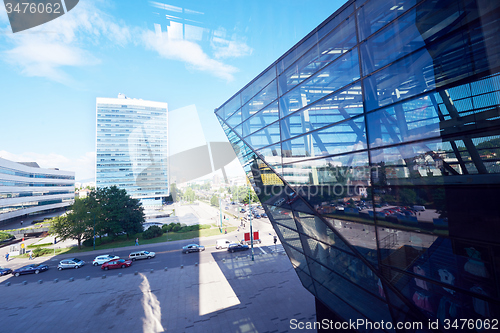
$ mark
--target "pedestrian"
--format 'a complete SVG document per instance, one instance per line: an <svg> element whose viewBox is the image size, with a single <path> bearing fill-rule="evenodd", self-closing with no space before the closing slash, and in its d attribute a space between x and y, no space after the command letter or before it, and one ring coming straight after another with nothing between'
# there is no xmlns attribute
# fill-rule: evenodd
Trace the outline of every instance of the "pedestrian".
<svg viewBox="0 0 500 333"><path fill-rule="evenodd" d="M137 237L135 241L135 246L138 246L139 245L139 241Z"/></svg>
<svg viewBox="0 0 500 333"><path fill-rule="evenodd" d="M225 234L227 234L227 229L225 229Z"/></svg>
<svg viewBox="0 0 500 333"><path fill-rule="evenodd" d="M7 262L9 259L9 253L6 253L5 256Z"/></svg>
<svg viewBox="0 0 500 333"><path fill-rule="evenodd" d="M20 222L21 226L23 225L23 221Z"/></svg>
<svg viewBox="0 0 500 333"><path fill-rule="evenodd" d="M29 260L32 260L33 259L32 252L33 251L30 251L29 256Z"/></svg>

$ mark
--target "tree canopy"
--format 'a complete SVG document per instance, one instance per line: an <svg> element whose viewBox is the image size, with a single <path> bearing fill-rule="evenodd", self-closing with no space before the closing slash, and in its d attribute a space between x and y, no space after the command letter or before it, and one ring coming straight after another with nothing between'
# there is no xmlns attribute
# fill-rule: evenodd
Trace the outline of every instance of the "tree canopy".
<svg viewBox="0 0 500 333"><path fill-rule="evenodd" d="M120 189L115 186L94 189L86 198L80 199L76 199L69 213L65 216L60 217L55 220L52 226L52 231L62 239L76 239L80 249L82 240L92 239L95 229L95 236L102 236L107 235L112 238L121 233L125 233L128 238L132 235L143 231L144 215L144 210L138 199L131 198L124 189Z"/></svg>

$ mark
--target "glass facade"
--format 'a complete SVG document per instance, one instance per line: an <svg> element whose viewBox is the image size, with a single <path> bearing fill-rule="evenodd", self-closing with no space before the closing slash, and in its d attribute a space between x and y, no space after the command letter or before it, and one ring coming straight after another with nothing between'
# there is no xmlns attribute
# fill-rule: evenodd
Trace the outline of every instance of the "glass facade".
<svg viewBox="0 0 500 333"><path fill-rule="evenodd" d="M63 171L56 169L40 169L36 163L18 163L0 158L0 222L30 214L36 214L66 207L73 203L75 194L74 195L75 176L74 172Z"/></svg>
<svg viewBox="0 0 500 333"><path fill-rule="evenodd" d="M120 95L119 98L97 98L96 159L96 187L108 187L114 185L126 190L131 197L139 199L145 208L152 208L161 206L164 200L169 194L167 161L168 149L168 112L167 103L154 102L132 99Z"/></svg>
<svg viewBox="0 0 500 333"><path fill-rule="evenodd" d="M303 285L343 320L365 319L372 322L390 321L397 332L396 322L422 322L424 327L412 331L428 331L427 321L438 321L441 330L456 319L468 319L472 331L484 331L484 323L500 316L500 204L500 105L500 2L480 0L364 0L348 2L215 112L247 175L262 203Z"/></svg>

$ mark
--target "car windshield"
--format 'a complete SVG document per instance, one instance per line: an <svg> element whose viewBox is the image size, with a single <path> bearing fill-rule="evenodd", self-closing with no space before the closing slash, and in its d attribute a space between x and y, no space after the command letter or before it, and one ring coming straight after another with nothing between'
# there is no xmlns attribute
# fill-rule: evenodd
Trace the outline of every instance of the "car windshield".
<svg viewBox="0 0 500 333"><path fill-rule="evenodd" d="M144 251L144 254L149 254L149 252L148 251Z"/></svg>

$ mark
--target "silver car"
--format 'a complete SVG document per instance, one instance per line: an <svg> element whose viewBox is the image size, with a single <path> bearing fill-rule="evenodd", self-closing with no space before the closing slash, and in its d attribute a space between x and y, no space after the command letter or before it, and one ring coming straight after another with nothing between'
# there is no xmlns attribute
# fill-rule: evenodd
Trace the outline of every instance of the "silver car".
<svg viewBox="0 0 500 333"><path fill-rule="evenodd" d="M68 268L73 268L77 269L81 267L85 264L85 261L75 258L70 258L72 259L67 259L61 260L59 264L58 265L58 270L62 270Z"/></svg>
<svg viewBox="0 0 500 333"><path fill-rule="evenodd" d="M97 256L93 261L93 265L95 266L99 266L111 260L115 259L119 259L119 256L107 255L100 255L102 256Z"/></svg>
<svg viewBox="0 0 500 333"><path fill-rule="evenodd" d="M140 259L147 259L154 258L155 256L155 252L143 251L137 251L139 252L134 252L129 255L129 259L133 260L134 261Z"/></svg>

